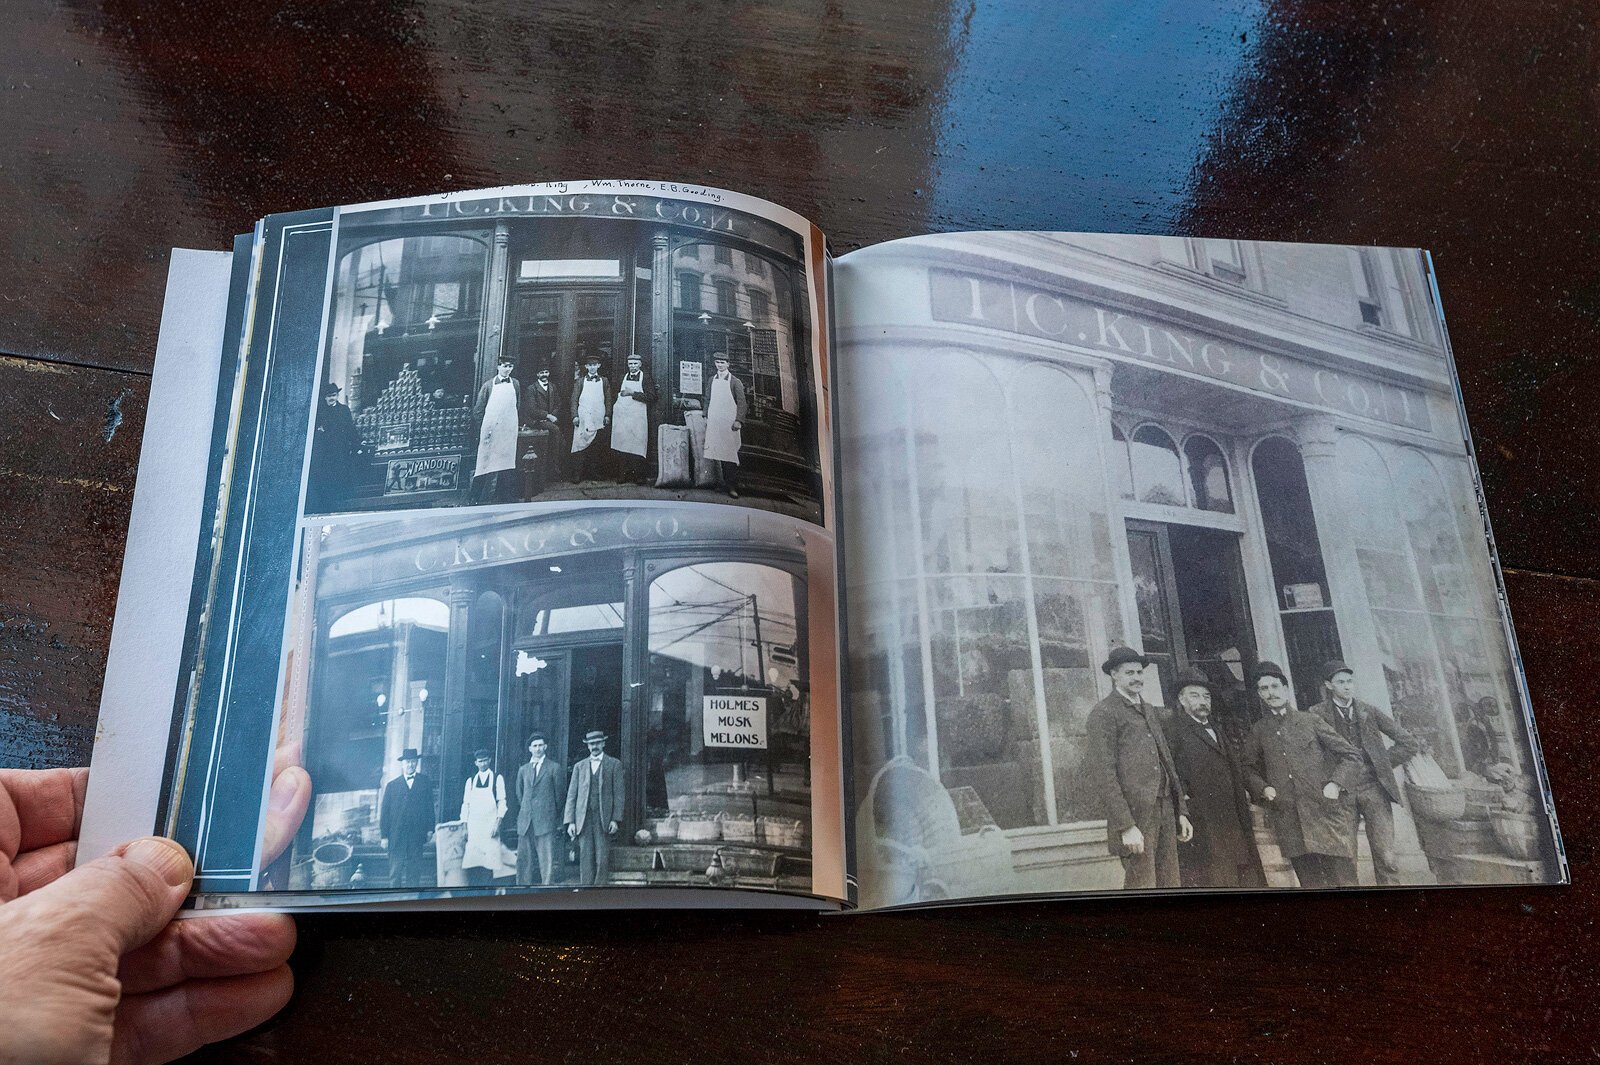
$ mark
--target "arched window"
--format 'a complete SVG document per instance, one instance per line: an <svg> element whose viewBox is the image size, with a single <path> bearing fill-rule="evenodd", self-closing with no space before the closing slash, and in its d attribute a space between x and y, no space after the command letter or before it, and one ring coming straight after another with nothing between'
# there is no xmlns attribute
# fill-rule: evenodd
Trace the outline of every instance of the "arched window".
<svg viewBox="0 0 1600 1065"><path fill-rule="evenodd" d="M329 621L324 642L314 656L306 763L321 796L349 793L327 807L326 817L338 817L342 808L374 804L381 782L398 770L397 756L407 747L428 751L424 736L431 712L442 706L449 609L440 598L420 595L367 602L344 609ZM345 831L347 825L316 822L314 832ZM438 766L425 763L424 771L435 774Z"/></svg>
<svg viewBox="0 0 1600 1065"><path fill-rule="evenodd" d="M1287 665L1294 679L1297 706L1308 708L1320 699L1319 663L1342 655L1318 532L1302 458L1294 444L1280 437L1271 437L1257 445L1251 461L1261 505L1261 516L1289 659Z"/></svg>
<svg viewBox="0 0 1600 1065"><path fill-rule="evenodd" d="M461 402L473 389L487 259L487 246L476 238L452 235L400 237L358 245L341 254L334 281L326 378L346 391L342 399L357 412L376 405L387 388L396 387Z"/></svg>
<svg viewBox="0 0 1600 1065"><path fill-rule="evenodd" d="M1164 430L1152 424L1147 424L1135 429L1130 448L1135 498L1139 501L1177 506L1186 506L1186 495L1183 482L1182 466L1178 449L1171 436Z"/></svg>
<svg viewBox="0 0 1600 1065"><path fill-rule="evenodd" d="M806 690L809 673L805 580L786 569L754 562L716 561L677 566L656 576L649 589L647 758L645 768L645 807L654 818L677 812L684 820L749 814L755 807L740 795L760 795L763 811L799 811L803 821L808 803L809 713ZM766 841L800 848L799 832Z"/></svg>
<svg viewBox="0 0 1600 1065"><path fill-rule="evenodd" d="M1384 677L1392 709L1400 723L1426 740L1448 774L1459 775L1460 767L1436 646L1427 605L1418 581L1418 567L1428 563L1415 556L1409 517L1430 525L1427 482L1409 484L1394 476L1388 448L1383 454L1369 441L1346 435L1339 440L1338 457L1346 498L1360 502L1351 521L1352 537L1383 662ZM1407 499L1408 489L1422 493L1422 500ZM1435 531L1427 530L1420 534L1430 539Z"/></svg>
<svg viewBox="0 0 1600 1065"><path fill-rule="evenodd" d="M1189 437L1184 444L1195 505L1200 509L1231 514L1235 512L1230 480L1226 460L1219 446L1210 438L1197 434Z"/></svg>
<svg viewBox="0 0 1600 1065"><path fill-rule="evenodd" d="M689 271L679 271L676 278L678 290L677 308L681 311L698 314L702 309L701 290L701 278L699 274Z"/></svg>

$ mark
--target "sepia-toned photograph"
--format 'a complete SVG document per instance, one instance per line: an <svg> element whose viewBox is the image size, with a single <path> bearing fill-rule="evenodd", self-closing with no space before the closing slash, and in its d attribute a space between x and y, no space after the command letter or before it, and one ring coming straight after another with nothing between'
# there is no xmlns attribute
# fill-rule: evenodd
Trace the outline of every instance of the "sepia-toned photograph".
<svg viewBox="0 0 1600 1065"><path fill-rule="evenodd" d="M705 505L602 507L591 504L361 517L305 526L296 643L290 648L279 746L298 749L314 790L308 817L289 852L268 872L262 887L305 893L638 886L725 887L812 893L812 713L836 714L830 635L815 655L816 634L833 632L833 605L826 538L806 523L770 514Z"/></svg>
<svg viewBox="0 0 1600 1065"><path fill-rule="evenodd" d="M1423 254L1404 250L1105 235L973 234L894 241L840 261L840 404L859 863L867 906L1028 892L1548 882L1560 874L1531 722L1486 538L1447 345Z"/></svg>
<svg viewBox="0 0 1600 1065"><path fill-rule="evenodd" d="M814 289L805 234L771 219L719 204L712 189L693 199L625 189L572 192L551 185L536 192L418 200L343 209L338 214L305 502L306 514L579 499L661 499L738 503L823 523L825 498L819 422Z"/></svg>

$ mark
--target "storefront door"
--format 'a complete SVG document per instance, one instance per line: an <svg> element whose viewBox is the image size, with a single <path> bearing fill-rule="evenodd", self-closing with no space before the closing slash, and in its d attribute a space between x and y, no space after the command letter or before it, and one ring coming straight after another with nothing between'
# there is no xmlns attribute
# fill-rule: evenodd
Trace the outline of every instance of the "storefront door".
<svg viewBox="0 0 1600 1065"><path fill-rule="evenodd" d="M602 373L613 376L625 369L620 360L626 355L624 306L619 285L581 287L545 282L523 284L514 295L507 349L512 353L520 380L530 383L540 369L550 368L553 384L564 398L568 396L575 373L581 372L581 359L589 354L602 358Z"/></svg>
<svg viewBox="0 0 1600 1065"><path fill-rule="evenodd" d="M1248 698L1246 680L1257 659L1252 624L1245 589L1238 534L1210 528L1129 519L1127 527L1143 649L1153 661L1160 676L1160 700L1169 706L1175 704L1177 671L1191 667L1203 671L1213 683L1216 708L1241 729L1254 717L1254 701Z"/></svg>
<svg viewBox="0 0 1600 1065"><path fill-rule="evenodd" d="M620 641L591 645L517 651L512 722L504 737L510 748L505 764L518 765L528 760L527 743L533 732L545 734L551 754L568 767L588 754L582 737L590 730L598 729L608 734L607 753L620 757L622 646Z"/></svg>

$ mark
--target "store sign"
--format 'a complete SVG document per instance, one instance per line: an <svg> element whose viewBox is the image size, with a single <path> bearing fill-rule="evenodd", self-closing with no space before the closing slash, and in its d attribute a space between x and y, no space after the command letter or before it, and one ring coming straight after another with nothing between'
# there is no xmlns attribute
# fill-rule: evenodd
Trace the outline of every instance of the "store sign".
<svg viewBox="0 0 1600 1065"><path fill-rule="evenodd" d="M459 485L461 455L449 455L412 459L390 460L387 465L384 495L389 496L438 491L454 491Z"/></svg>
<svg viewBox="0 0 1600 1065"><path fill-rule="evenodd" d="M1425 431L1432 428L1424 394L1386 382L1325 368L1283 353L1271 352L1045 290L952 271L934 270L929 272L932 319L989 328L1045 339L1077 344L1113 357L1182 371L1228 383L1258 393Z"/></svg>
<svg viewBox="0 0 1600 1065"><path fill-rule="evenodd" d="M680 360L679 365L679 380L678 391L680 395L692 395L697 396L703 393L703 382L704 368L702 363L696 360Z"/></svg>
<svg viewBox="0 0 1600 1065"><path fill-rule="evenodd" d="M703 742L705 747L765 750L768 746L767 717L767 699L763 696L719 696L703 696Z"/></svg>
<svg viewBox="0 0 1600 1065"><path fill-rule="evenodd" d="M1326 607L1320 583L1311 582L1285 585L1283 589L1284 610L1296 610L1319 609Z"/></svg>
<svg viewBox="0 0 1600 1065"><path fill-rule="evenodd" d="M800 238L792 231L760 217L726 207L708 197L692 198L650 195L626 190L635 185L662 187L653 183L615 182L606 191L557 191L532 194L455 197L343 215L341 226L361 226L434 221L488 220L527 218L585 218L672 224L714 234L722 234L759 244L793 261L801 255Z"/></svg>

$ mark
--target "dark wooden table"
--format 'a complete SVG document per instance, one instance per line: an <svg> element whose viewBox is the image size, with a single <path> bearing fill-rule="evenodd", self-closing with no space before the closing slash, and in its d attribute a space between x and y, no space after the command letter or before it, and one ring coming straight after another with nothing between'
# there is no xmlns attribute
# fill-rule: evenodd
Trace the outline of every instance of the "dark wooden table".
<svg viewBox="0 0 1600 1065"><path fill-rule="evenodd" d="M1091 229L1428 246L1434 251L1576 883L1571 889L1431 891L1325 897L1041 904L841 919L705 915L306 918L295 1002L270 1026L200 1056L217 1061L997 1060L1478 1061L1591 1060L1600 1050L1600 895L1595 880L1600 744L1592 721L1600 563L1594 532L1600 486L1600 228L1600 14L1591 3L1526 0L1510 5L1292 0L1258 3L1126 5L875 0L669 4L421 0L263 5L22 0L8 7L0 70L0 765L78 765L90 751L170 246L219 247L263 213L446 189L586 176L675 177L761 194L818 220L840 251L924 231L1002 228Z"/></svg>

